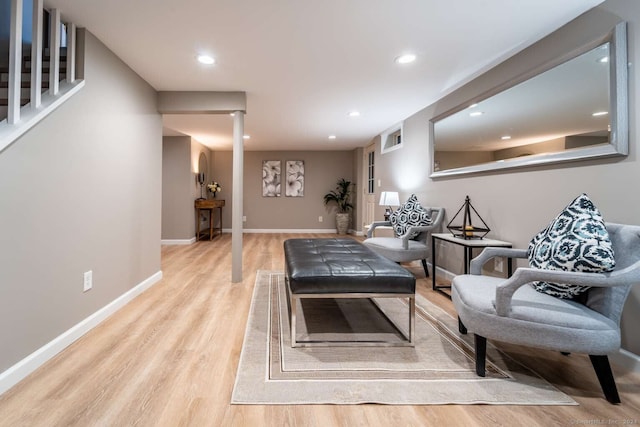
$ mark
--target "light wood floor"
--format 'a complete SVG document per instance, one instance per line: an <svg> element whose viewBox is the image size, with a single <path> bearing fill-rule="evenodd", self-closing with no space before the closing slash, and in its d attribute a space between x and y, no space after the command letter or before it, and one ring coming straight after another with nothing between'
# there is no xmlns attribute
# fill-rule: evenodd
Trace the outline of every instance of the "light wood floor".
<svg viewBox="0 0 640 427"><path fill-rule="evenodd" d="M282 241L287 238L303 236L290 234L249 234L244 237L244 282L230 284L230 235L226 234L210 242L199 242L193 245L164 247L162 254L163 280L129 304L12 389L0 397L0 426L7 426L264 426L346 426L519 425L533 426L598 424L623 425L624 421L640 424L640 375L613 368L623 404L611 405L604 399L587 356L573 354L567 357L555 353L501 345L512 357L533 369L577 401L581 406L501 406L479 405L409 406L357 405L242 406L229 404L239 358L256 273L258 269L283 270ZM418 278L419 293L454 314L451 302L440 294L432 292L420 265L411 268Z"/></svg>

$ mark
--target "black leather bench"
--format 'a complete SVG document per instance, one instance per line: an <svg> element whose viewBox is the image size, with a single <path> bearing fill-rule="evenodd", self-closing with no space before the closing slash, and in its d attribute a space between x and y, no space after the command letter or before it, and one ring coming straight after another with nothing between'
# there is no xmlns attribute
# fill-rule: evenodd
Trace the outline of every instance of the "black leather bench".
<svg viewBox="0 0 640 427"><path fill-rule="evenodd" d="M379 255L357 241L347 238L323 238L321 239L289 239L284 242L285 266L285 277L290 299L291 347L314 345L327 345L332 344L327 342L297 342L296 337L296 314L297 300L304 298L409 298L409 332L404 343L393 342L353 342L349 345L414 345L415 313L415 276L399 265Z"/></svg>

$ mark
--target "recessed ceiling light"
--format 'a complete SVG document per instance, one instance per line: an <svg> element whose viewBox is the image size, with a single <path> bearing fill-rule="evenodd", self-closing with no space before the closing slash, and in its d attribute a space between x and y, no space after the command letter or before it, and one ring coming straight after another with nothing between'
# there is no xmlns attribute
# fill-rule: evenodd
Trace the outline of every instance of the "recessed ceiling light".
<svg viewBox="0 0 640 427"><path fill-rule="evenodd" d="M360 116L360 112L358 111L352 111L348 113L349 117L356 117Z"/></svg>
<svg viewBox="0 0 640 427"><path fill-rule="evenodd" d="M475 117L480 116L484 114L484 112L480 111L473 111L475 112L471 112L470 115L471 117Z"/></svg>
<svg viewBox="0 0 640 427"><path fill-rule="evenodd" d="M250 135L243 135L243 139L247 140L251 138Z"/></svg>
<svg viewBox="0 0 640 427"><path fill-rule="evenodd" d="M235 115L235 113L230 113L229 115L232 117L236 116Z"/></svg>
<svg viewBox="0 0 640 427"><path fill-rule="evenodd" d="M510 140L511 138L511 136L509 135L505 135L501 137L501 140Z"/></svg>
<svg viewBox="0 0 640 427"><path fill-rule="evenodd" d="M591 115L595 117L607 115L609 113L606 111L599 111L601 112L596 112Z"/></svg>
<svg viewBox="0 0 640 427"><path fill-rule="evenodd" d="M337 139L336 138L336 135L330 135L329 134L328 139L333 140Z"/></svg>
<svg viewBox="0 0 640 427"><path fill-rule="evenodd" d="M472 104L467 108L474 108L478 106L478 104L476 103Z"/></svg>
<svg viewBox="0 0 640 427"><path fill-rule="evenodd" d="M215 59L212 57L208 55L199 55L197 58L198 61L203 64L210 65L214 64L215 63Z"/></svg>
<svg viewBox="0 0 640 427"><path fill-rule="evenodd" d="M606 56L604 57L603 57L599 59L598 60L599 63L607 63L609 62L609 58L610 57Z"/></svg>
<svg viewBox="0 0 640 427"><path fill-rule="evenodd" d="M415 61L416 59L416 55L412 54L405 54L400 56L395 59L395 62L399 64L407 64Z"/></svg>

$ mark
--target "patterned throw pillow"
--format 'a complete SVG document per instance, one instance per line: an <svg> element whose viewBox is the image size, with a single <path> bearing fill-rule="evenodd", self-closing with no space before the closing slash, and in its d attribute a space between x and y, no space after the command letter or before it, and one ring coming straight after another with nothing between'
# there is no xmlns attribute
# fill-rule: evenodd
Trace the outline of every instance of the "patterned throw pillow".
<svg viewBox="0 0 640 427"><path fill-rule="evenodd" d="M410 226L425 226L431 224L432 220L429 212L421 206L415 194L412 194L407 201L403 204L394 212L390 216L391 223L397 236L403 236L407 231ZM419 233L413 233L409 238L413 239L419 235Z"/></svg>
<svg viewBox="0 0 640 427"><path fill-rule="evenodd" d="M531 267L544 269L586 272L608 272L613 270L615 266L615 260L612 245L601 214L586 194L582 194L570 204L543 230L532 239L529 245L527 253ZM572 299L590 288L584 286L538 282L532 284L536 290L559 298Z"/></svg>

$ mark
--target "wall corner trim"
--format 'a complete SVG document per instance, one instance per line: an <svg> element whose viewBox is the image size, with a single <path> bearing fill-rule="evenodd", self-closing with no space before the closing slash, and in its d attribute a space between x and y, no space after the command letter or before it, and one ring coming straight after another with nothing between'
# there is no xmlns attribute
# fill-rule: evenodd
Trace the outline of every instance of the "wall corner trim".
<svg viewBox="0 0 640 427"><path fill-rule="evenodd" d="M153 286L162 279L162 271L158 271L140 283L88 317L78 323L51 341L35 351L0 374L0 395L8 390L85 334L97 326L103 321L123 307L143 292Z"/></svg>

